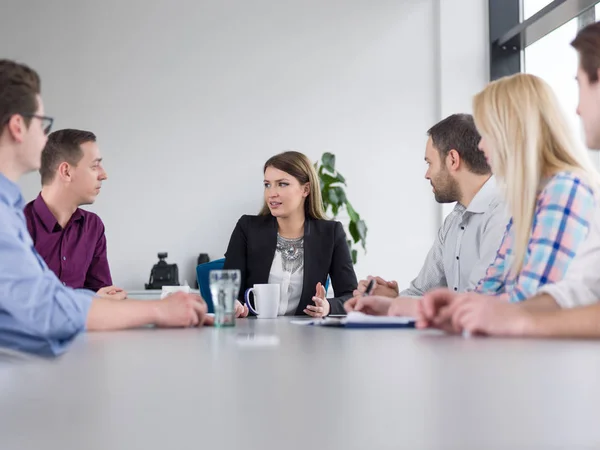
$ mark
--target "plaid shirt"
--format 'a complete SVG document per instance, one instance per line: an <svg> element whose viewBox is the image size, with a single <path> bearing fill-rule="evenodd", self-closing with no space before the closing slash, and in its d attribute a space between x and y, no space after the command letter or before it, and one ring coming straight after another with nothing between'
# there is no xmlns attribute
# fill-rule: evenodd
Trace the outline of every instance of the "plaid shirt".
<svg viewBox="0 0 600 450"><path fill-rule="evenodd" d="M536 294L543 285L557 282L563 278L580 245L586 239L595 210L595 199L593 190L572 172L559 172L551 178L538 195L532 230L522 268L516 277L510 273L514 236L511 219L507 227L500 247L494 261L488 268L485 276L477 285L476 292L501 296L512 302L520 302Z"/></svg>

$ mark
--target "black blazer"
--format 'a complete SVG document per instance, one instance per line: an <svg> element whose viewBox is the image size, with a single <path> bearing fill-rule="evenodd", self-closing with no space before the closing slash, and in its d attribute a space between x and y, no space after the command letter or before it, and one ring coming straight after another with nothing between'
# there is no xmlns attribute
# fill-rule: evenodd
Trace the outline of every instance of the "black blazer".
<svg viewBox="0 0 600 450"><path fill-rule="evenodd" d="M346 314L342 304L350 298L358 285L344 231L340 222L311 219L307 217L305 221L304 242L304 275L303 288L299 304L295 314L302 315L307 305L314 305L312 298L316 292L316 286L319 281L325 286L328 274L330 277L336 298L328 299L330 306L330 314ZM255 284L267 284L276 249L278 228L276 218L272 216L254 216L244 215L239 220L232 234L225 257L224 269L240 269L242 278L239 300L244 304L244 292Z"/></svg>

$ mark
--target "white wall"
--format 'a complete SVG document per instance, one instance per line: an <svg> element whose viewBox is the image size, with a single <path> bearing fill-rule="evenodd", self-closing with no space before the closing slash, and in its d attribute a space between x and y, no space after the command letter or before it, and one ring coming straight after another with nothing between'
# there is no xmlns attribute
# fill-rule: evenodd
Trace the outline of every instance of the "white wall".
<svg viewBox="0 0 600 450"><path fill-rule="evenodd" d="M484 88L489 81L489 33L488 2L480 0L439 0L440 8L440 25L439 29L440 61L439 69L440 79L439 114L442 119L454 113L472 113L472 97ZM454 204L443 205L442 212L443 217L453 209Z"/></svg>
<svg viewBox="0 0 600 450"><path fill-rule="evenodd" d="M339 170L348 178L348 196L369 225L368 254L362 256L356 270L360 278L372 272L397 279L403 286L417 273L438 225L438 208L424 179L423 155L427 129L456 104L447 98L440 103L438 88L470 93L474 70L478 81L482 74L481 49L470 56L470 47L440 57L451 23L443 27L446 13L469 40L481 40L480 23L461 23L466 1L452 0L461 10L440 8L439 0L302 0L156 1L126 0L37 2L35 9L24 3L5 0L0 21L0 54L26 62L41 72L47 113L56 117L56 128L73 127L96 131L110 177L92 210L104 218L109 242L109 256L116 283L128 289L142 288L159 251L169 251L169 261L179 263L181 278L193 282L195 259L200 252L208 252L213 259L222 256L238 216L258 211L262 196L262 165L269 156L286 149L298 149L316 160L324 150L337 154ZM33 198L39 189L37 174L24 178L22 185L27 198ZM438 68L452 68L452 74L440 81ZM446 37L440 41L438 14ZM487 23L487 16L472 18Z"/></svg>

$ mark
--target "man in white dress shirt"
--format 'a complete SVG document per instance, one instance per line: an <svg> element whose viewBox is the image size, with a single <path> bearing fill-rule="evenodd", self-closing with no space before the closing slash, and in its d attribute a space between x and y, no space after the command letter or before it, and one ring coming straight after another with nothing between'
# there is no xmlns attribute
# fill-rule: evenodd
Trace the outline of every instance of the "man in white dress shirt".
<svg viewBox="0 0 600 450"><path fill-rule="evenodd" d="M600 208L585 241L575 257L564 278L555 284L544 286L536 296L518 304L510 304L490 298L486 301L478 301L467 294L456 299L425 298L419 316L423 327L430 321L440 320L441 315L455 317L455 323L448 322L446 328L451 331L507 336L569 337L594 338L600 337L600 263ZM594 23L581 30L572 44L579 54L579 67L577 73L577 80L579 87L579 101L577 112L582 121L588 148L600 150L600 23ZM440 314L443 307L445 312Z"/></svg>
<svg viewBox="0 0 600 450"><path fill-rule="evenodd" d="M435 241L427 256L420 272L407 289L400 292L397 282L385 280L379 277L370 277L360 282L353 298L345 304L346 311L357 309L370 314L383 315L389 314L415 316L418 299L428 291L436 288L447 287L460 293L473 289L484 276L487 268L494 260L508 222L505 208L488 164L483 154L478 148L480 137L471 114L453 114L435 125L427 133L429 137L426 145L425 158L428 167L425 177L432 186L436 201L440 203L457 203L452 212L447 216L439 230ZM375 288L365 305L362 295L371 278L376 278Z"/></svg>

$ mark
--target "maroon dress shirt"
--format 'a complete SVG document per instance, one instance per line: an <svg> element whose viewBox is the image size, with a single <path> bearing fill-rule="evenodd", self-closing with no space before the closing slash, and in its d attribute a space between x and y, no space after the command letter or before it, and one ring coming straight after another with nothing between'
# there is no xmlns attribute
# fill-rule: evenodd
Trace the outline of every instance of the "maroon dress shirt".
<svg viewBox="0 0 600 450"><path fill-rule="evenodd" d="M107 250L104 224L96 214L78 208L63 230L40 195L35 200L26 205L24 212L26 217L28 229L37 251L64 285L76 289L87 289L96 291L103 287L112 285L112 281L107 256Z"/></svg>

